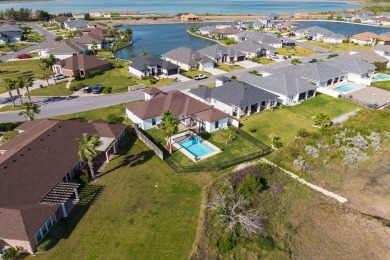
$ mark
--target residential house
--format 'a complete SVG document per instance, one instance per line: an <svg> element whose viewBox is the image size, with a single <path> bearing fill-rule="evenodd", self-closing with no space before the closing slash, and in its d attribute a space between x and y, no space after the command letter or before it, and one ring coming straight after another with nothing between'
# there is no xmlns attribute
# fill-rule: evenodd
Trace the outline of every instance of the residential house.
<svg viewBox="0 0 390 260"><path fill-rule="evenodd" d="M237 34L236 35L236 40L239 42L247 40L252 40L260 43L267 44L275 48L281 48L283 44L283 40L274 35L267 33L258 32L250 31L244 31Z"/></svg>
<svg viewBox="0 0 390 260"><path fill-rule="evenodd" d="M194 22L192 21L201 21L201 17L200 17L196 15L191 13L191 14L182 15L180 18L182 21Z"/></svg>
<svg viewBox="0 0 390 260"><path fill-rule="evenodd" d="M41 58L45 58L51 54L57 59L62 60L60 59L65 59L72 56L80 54L86 54L88 53L88 49L87 45L75 42L71 39L67 39L59 41L55 41L48 43L40 44L37 48L36 50Z"/></svg>
<svg viewBox="0 0 390 260"><path fill-rule="evenodd" d="M238 76L239 80L247 83L269 92L277 96L274 102L270 104L274 106L276 102L285 105L291 105L296 104L300 102L316 95L317 86L313 84L306 80L292 74L281 72L283 71L274 71L271 75L264 77L259 76L248 73L245 73Z"/></svg>
<svg viewBox="0 0 390 260"><path fill-rule="evenodd" d="M23 31L18 24L12 24L6 23L0 26L0 37L2 37L4 43L11 43L20 42L22 39L23 35Z"/></svg>
<svg viewBox="0 0 390 260"><path fill-rule="evenodd" d="M295 19L312 19L313 17L314 16L308 13L296 13L298 14L294 14L293 17Z"/></svg>
<svg viewBox="0 0 390 260"><path fill-rule="evenodd" d="M268 17L272 20L277 20L281 19L281 15L276 13L272 13L265 15Z"/></svg>
<svg viewBox="0 0 390 260"><path fill-rule="evenodd" d="M389 66L389 59L377 53L376 51L372 50L353 50L355 51L351 51L350 54L353 58L359 59L363 61L373 64L376 62L378 62L385 63L388 68ZM381 45L384 46L390 46L390 45Z"/></svg>
<svg viewBox="0 0 390 260"><path fill-rule="evenodd" d="M362 33L353 35L350 37L350 41L357 44L362 45L369 45L373 46L378 44L379 45L390 45L390 37L386 36L382 36L372 32L364 32Z"/></svg>
<svg viewBox="0 0 390 260"><path fill-rule="evenodd" d="M78 38L73 38L72 41L79 44L85 44L88 48L88 50L92 50L93 48L94 42L95 44L95 50L101 50L105 45L105 39L102 37L92 33L88 33L86 34L82 34L82 36Z"/></svg>
<svg viewBox="0 0 390 260"><path fill-rule="evenodd" d="M388 17L381 16L383 17L376 18L375 17L374 22L379 25L383 25L387 26L390 25L390 18Z"/></svg>
<svg viewBox="0 0 390 260"><path fill-rule="evenodd" d="M79 160L78 154L79 144L77 140L85 133L100 136L102 144L96 148L100 155L93 161L96 166L102 165L116 150L125 133L126 126L102 123L84 123L76 121L64 121L47 119L43 120L30 121L18 127L20 134L0 146L0 181L1 185L0 194L0 247L11 246L28 253L34 253L37 247L55 224L68 215L77 204L79 200L78 191L79 184L71 181L75 175L80 173L80 169L84 166L84 162Z"/></svg>
<svg viewBox="0 0 390 260"><path fill-rule="evenodd" d="M349 13L340 13L342 14L338 14L335 18L335 19L339 19L340 18L341 20L348 21L352 21L354 18L353 14Z"/></svg>
<svg viewBox="0 0 390 260"><path fill-rule="evenodd" d="M58 16L54 18L49 20L49 24L52 25L56 25L62 27L63 27L65 22L68 21L68 17L61 15L59 16Z"/></svg>
<svg viewBox="0 0 390 260"><path fill-rule="evenodd" d="M111 18L111 13L99 12L91 12L89 13L91 17L96 18Z"/></svg>
<svg viewBox="0 0 390 260"><path fill-rule="evenodd" d="M373 47L373 49L375 52L383 57L387 57L386 58L390 59L390 45L377 45Z"/></svg>
<svg viewBox="0 0 390 260"><path fill-rule="evenodd" d="M192 49L185 47L179 47L168 52L162 55L163 59L179 66L180 68L188 71L192 69L196 69L203 70L214 67L214 61L208 57L200 54Z"/></svg>
<svg viewBox="0 0 390 260"><path fill-rule="evenodd" d="M327 29L317 26L312 26L314 27L310 27L301 29L295 31L295 35L300 38L307 37L309 41L310 40L322 42L335 43L342 43L343 41L344 36L340 34L336 33L333 32Z"/></svg>
<svg viewBox="0 0 390 260"><path fill-rule="evenodd" d="M60 60L57 64L52 67L54 71L59 74L63 74L70 77L78 77L76 76L83 77L88 76L93 71L99 71L103 72L109 70L111 66L110 62L100 59L94 56L90 56L82 54L78 54L80 55L75 55L65 59Z"/></svg>
<svg viewBox="0 0 390 260"><path fill-rule="evenodd" d="M285 21L281 23L279 23L275 25L277 29L282 30L292 30L299 26L299 23L289 20L288 20L286 21Z"/></svg>
<svg viewBox="0 0 390 260"><path fill-rule="evenodd" d="M241 32L241 30L235 28L229 27L225 27L227 28L220 29L216 29L212 31L211 30L211 35L219 39L224 38L224 37L231 38L235 39L237 34Z"/></svg>
<svg viewBox="0 0 390 260"><path fill-rule="evenodd" d="M272 93L249 84L235 80L228 80L221 86L214 88L204 87L189 91L189 93L201 100L230 115L240 118L243 116L262 111L262 110L270 108L277 105L276 100L278 96Z"/></svg>
<svg viewBox="0 0 390 260"><path fill-rule="evenodd" d="M236 62L245 60L245 53L239 51L232 48L228 48L219 44L214 44L216 45L213 45L197 51L198 53L211 59L216 63L230 63L234 61Z"/></svg>
<svg viewBox="0 0 390 260"><path fill-rule="evenodd" d="M202 35L211 36L212 33L211 32L217 29L216 26L204 26L202 27L197 30L197 34L198 33Z"/></svg>
<svg viewBox="0 0 390 260"><path fill-rule="evenodd" d="M230 27L235 28L239 30L245 30L247 27L246 23L242 21L234 21L230 26Z"/></svg>
<svg viewBox="0 0 390 260"><path fill-rule="evenodd" d="M146 130L159 127L161 123L161 117L164 112L169 111L176 116L179 123L187 127L195 127L198 129L206 131L210 133L222 129L228 129L229 115L213 107L195 99L177 90L173 90L171 91L158 93L155 96L148 100L137 102L133 102L125 105L126 109L126 117L143 129Z"/></svg>
<svg viewBox="0 0 390 260"><path fill-rule="evenodd" d="M154 56L152 55L141 56L135 57L130 59L129 72L139 78L163 75L167 76L174 75L179 73L179 66L174 64L170 62Z"/></svg>
<svg viewBox="0 0 390 260"><path fill-rule="evenodd" d="M68 18L68 20L64 22L64 28L68 30L78 30L91 27L88 23L87 21L79 19L72 18Z"/></svg>
<svg viewBox="0 0 390 260"><path fill-rule="evenodd" d="M258 18L258 22L254 23L253 26L255 29L266 28L270 28L274 26L274 23L272 22L270 17L266 16L261 16Z"/></svg>
<svg viewBox="0 0 390 260"><path fill-rule="evenodd" d="M355 22L357 19L358 21L359 19L362 24L376 24L375 19L376 19L375 16L367 15L358 15L360 16L356 16Z"/></svg>
<svg viewBox="0 0 390 260"><path fill-rule="evenodd" d="M231 48L242 52L246 54L246 58L248 59L261 57L266 56L268 56L275 53L275 48L267 44L263 44L252 40L246 40L241 42L240 42L232 46L231 47Z"/></svg>

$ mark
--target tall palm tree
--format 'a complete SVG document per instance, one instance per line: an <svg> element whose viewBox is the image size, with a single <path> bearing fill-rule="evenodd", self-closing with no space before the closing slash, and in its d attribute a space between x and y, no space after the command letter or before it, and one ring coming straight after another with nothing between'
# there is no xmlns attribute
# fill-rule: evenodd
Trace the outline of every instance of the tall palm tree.
<svg viewBox="0 0 390 260"><path fill-rule="evenodd" d="M91 44L91 48L93 52L94 55L96 56L97 45L96 41L92 41Z"/></svg>
<svg viewBox="0 0 390 260"><path fill-rule="evenodd" d="M22 109L19 114L19 115L23 115L27 120L32 121L34 120L35 116L35 115L40 113L40 110L38 105L32 102L28 101L29 102L25 102L21 107Z"/></svg>
<svg viewBox="0 0 390 260"><path fill-rule="evenodd" d="M50 68L51 73L53 77L53 79L55 83L56 84L57 84L56 79L54 77L55 72L54 71L53 67L57 62L56 57L55 59L54 55L50 54L45 60L46 60L46 63L49 70Z"/></svg>
<svg viewBox="0 0 390 260"><path fill-rule="evenodd" d="M14 80L15 82L15 90L16 90L20 100L21 104L22 105L23 105L23 101L22 97L20 93L20 89L24 87L23 84L23 82L20 77Z"/></svg>
<svg viewBox="0 0 390 260"><path fill-rule="evenodd" d="M14 108L15 106L15 102L12 94L12 90L16 89L15 88L15 81L12 79L5 79L3 83L4 85L4 86L8 92L9 95L12 101L13 105Z"/></svg>
<svg viewBox="0 0 390 260"><path fill-rule="evenodd" d="M93 160L98 154L97 150L95 149L100 145L101 145L100 137L97 135L93 135L91 136L86 133L84 133L81 139L77 139L78 143L79 143L78 154L80 160L83 161L87 160L88 164L91 174L92 179L95 179L95 173L93 164Z"/></svg>
<svg viewBox="0 0 390 260"><path fill-rule="evenodd" d="M31 102L31 100L29 88L33 86L33 81L31 77L27 75L21 77L21 81L23 82L23 86L26 88L28 96L29 101Z"/></svg>
<svg viewBox="0 0 390 260"><path fill-rule="evenodd" d="M49 75L48 66L48 65L45 59L40 59L39 65L43 73L43 75L46 81L48 86L49 86L48 75Z"/></svg>
<svg viewBox="0 0 390 260"><path fill-rule="evenodd" d="M161 127L167 140L167 146L169 149L170 154L172 154L172 148L171 141L171 137L178 132L178 124L176 119L174 115L168 110L169 111L165 111L162 116Z"/></svg>
<svg viewBox="0 0 390 260"><path fill-rule="evenodd" d="M118 41L114 41L111 49L112 54L116 59L116 66L118 63L118 59L116 53L118 50L119 52L119 46L117 42Z"/></svg>

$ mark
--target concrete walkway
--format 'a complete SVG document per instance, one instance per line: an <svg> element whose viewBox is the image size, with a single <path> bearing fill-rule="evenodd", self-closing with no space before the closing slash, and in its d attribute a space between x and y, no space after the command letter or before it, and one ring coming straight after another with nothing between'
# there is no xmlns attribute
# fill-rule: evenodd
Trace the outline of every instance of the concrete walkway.
<svg viewBox="0 0 390 260"><path fill-rule="evenodd" d="M332 124L341 123L345 122L349 117L353 116L359 111L361 110L359 109L355 109L357 110L352 111L341 116L331 120Z"/></svg>
<svg viewBox="0 0 390 260"><path fill-rule="evenodd" d="M302 184L306 185L315 190L323 194L336 200L341 203L344 203L348 201L347 199L341 196L330 191L324 189L318 186L308 182L295 174L280 167L268 160L264 158L262 158L261 161L268 164L278 168L294 179L295 179Z"/></svg>

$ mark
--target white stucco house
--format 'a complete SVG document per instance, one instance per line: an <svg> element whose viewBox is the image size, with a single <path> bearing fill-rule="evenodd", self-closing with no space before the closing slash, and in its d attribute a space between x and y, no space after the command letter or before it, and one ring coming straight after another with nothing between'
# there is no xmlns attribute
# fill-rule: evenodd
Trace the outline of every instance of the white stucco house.
<svg viewBox="0 0 390 260"><path fill-rule="evenodd" d="M342 43L343 41L344 36L340 34L339 34L318 26L312 26L314 27L310 27L302 29L297 30L295 33L298 38L302 38L305 37L309 40L332 43Z"/></svg>
<svg viewBox="0 0 390 260"><path fill-rule="evenodd" d="M168 52L162 55L163 59L179 66L180 68L188 71L192 69L206 70L207 69L214 68L214 61L208 57L197 52L189 48L185 47L179 47Z"/></svg>
<svg viewBox="0 0 390 260"><path fill-rule="evenodd" d="M88 49L87 45L75 42L73 40L69 39L64 39L66 40L59 41L55 41L48 43L39 45L36 50L38 53L39 57L43 58L47 57L51 54L57 59L61 60L64 59L68 58L75 55L84 54L88 54Z"/></svg>

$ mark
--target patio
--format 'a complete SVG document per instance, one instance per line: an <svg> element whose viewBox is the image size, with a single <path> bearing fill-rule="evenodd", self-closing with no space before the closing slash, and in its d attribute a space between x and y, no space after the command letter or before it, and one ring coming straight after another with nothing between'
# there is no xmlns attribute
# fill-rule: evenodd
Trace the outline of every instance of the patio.
<svg viewBox="0 0 390 260"><path fill-rule="evenodd" d="M387 91L379 88L373 87L366 87L353 92L353 99L366 103L366 104L375 105L379 108L385 107L390 105L390 91Z"/></svg>

